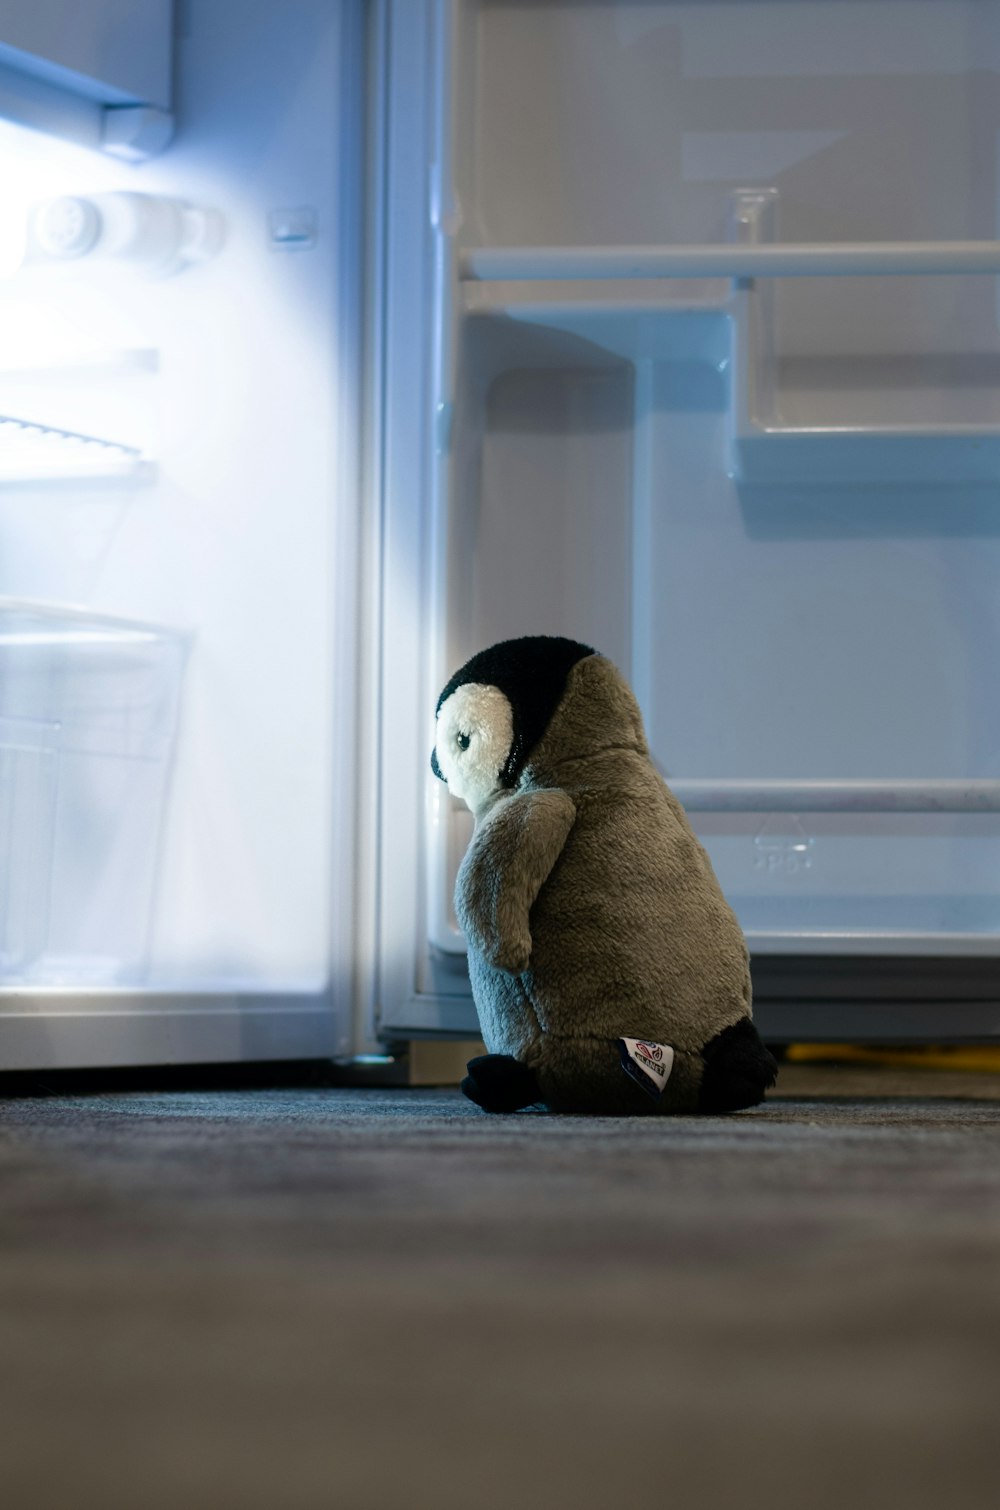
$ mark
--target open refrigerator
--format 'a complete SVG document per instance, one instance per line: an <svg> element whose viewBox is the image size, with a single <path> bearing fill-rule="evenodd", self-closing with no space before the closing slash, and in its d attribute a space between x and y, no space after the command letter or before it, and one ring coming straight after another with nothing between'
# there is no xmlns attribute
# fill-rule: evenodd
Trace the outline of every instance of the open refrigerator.
<svg viewBox="0 0 1000 1510"><path fill-rule="evenodd" d="M568 634L614 658L637 691L655 760L685 805L748 936L760 1029L767 1038L970 1039L1000 1032L1000 403L997 95L1000 13L988 0L377 0L337 5L191 0L175 12L174 139L132 163L0 121L0 154L34 242L42 203L139 193L182 207L165 276L114 257L37 255L0 283L0 412L20 421L0 478L0 1065L19 1066L378 1054L400 1039L475 1036L476 1022L450 893L472 820L429 773L433 703L448 674L485 643L523 633ZM86 476L31 472L31 450L86 451ZM64 204L56 234L82 232Z"/></svg>
<svg viewBox="0 0 1000 1510"><path fill-rule="evenodd" d="M362 538L360 474L365 37L361 6L206 0L172 8L158 0L48 0L5 8L0 27L0 266L0 624L0 1068L351 1056L360 1051L353 1001L360 977L357 750ZM53 23L37 45L78 47L85 74L5 46L41 16ZM122 73L157 40L140 78ZM133 46L100 49L133 25Z"/></svg>

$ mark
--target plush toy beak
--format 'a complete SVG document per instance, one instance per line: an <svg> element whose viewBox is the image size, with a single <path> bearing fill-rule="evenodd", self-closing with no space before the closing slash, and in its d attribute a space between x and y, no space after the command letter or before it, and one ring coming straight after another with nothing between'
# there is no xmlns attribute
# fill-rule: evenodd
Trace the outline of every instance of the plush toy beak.
<svg viewBox="0 0 1000 1510"><path fill-rule="evenodd" d="M435 749L432 749L430 761L431 767L434 774L440 780L445 781L438 763Z"/></svg>

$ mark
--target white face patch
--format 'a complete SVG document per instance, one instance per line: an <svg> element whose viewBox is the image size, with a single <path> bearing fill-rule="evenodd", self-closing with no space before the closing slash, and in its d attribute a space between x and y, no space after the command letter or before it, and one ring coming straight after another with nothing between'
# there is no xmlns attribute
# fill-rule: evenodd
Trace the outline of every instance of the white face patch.
<svg viewBox="0 0 1000 1510"><path fill-rule="evenodd" d="M474 813L480 812L499 788L499 774L508 756L513 740L513 712L507 697L495 686L470 682L457 688L443 704L437 716L436 755L439 768L451 792L465 802Z"/></svg>

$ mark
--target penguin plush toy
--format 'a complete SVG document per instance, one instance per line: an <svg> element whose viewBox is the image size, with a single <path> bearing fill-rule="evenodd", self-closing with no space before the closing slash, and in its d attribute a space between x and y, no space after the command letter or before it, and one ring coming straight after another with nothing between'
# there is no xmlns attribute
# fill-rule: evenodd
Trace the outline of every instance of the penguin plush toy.
<svg viewBox="0 0 1000 1510"><path fill-rule="evenodd" d="M614 665L585 645L556 637L528 637L500 643L475 655L448 681L438 701L432 769L475 814L475 831L456 880L456 913L466 936L473 993L488 1054L471 1060L463 1092L486 1111L507 1112L540 1103L557 1112L611 1115L734 1111L756 1105L774 1081L777 1067L752 1024L749 956L741 930L681 806L652 765L636 700Z"/></svg>

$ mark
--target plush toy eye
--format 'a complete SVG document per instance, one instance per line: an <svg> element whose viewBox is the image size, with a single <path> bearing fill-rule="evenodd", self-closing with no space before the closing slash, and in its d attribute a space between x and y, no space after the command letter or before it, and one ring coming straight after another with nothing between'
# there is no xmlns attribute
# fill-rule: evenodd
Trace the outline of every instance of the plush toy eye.
<svg viewBox="0 0 1000 1510"><path fill-rule="evenodd" d="M456 735L456 741L460 750L464 751L469 748L471 741L471 736L463 732Z"/></svg>

